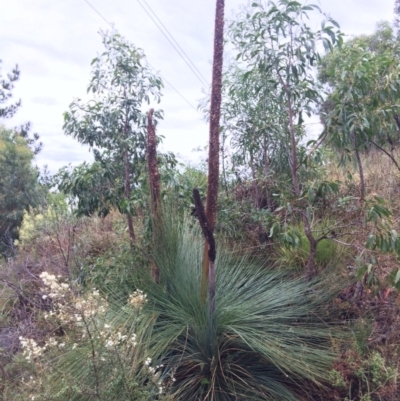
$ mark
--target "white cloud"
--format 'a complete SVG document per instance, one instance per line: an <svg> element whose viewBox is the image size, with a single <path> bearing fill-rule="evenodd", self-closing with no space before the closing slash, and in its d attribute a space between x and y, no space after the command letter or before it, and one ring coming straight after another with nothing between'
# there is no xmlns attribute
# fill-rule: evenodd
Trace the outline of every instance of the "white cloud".
<svg viewBox="0 0 400 401"><path fill-rule="evenodd" d="M31 121L35 132L39 132L45 148L37 157L37 163L41 165L48 164L52 173L65 164L91 159L91 153L71 138L65 137L62 132L63 114L74 97L84 97L89 79L91 59L101 50L101 40L97 32L99 28L106 29L110 27L82 0L54 1L50 0L10 0L0 2L0 57L3 61L3 74L19 63L22 78L16 83L15 98L22 98L23 106L14 119L8 125ZM118 0L90 0L93 5L128 39L145 50L151 64L196 107L199 99L203 97L201 84L139 5L138 1ZM146 0L205 77L210 83L215 4L214 0L193 1L183 0ZM175 91L166 85L162 103L154 106L164 108L166 119L159 124L158 132L166 137L163 148L190 157L190 151L197 146L203 146L207 143L208 127L201 119L199 113L192 109ZM340 23L344 32L351 34L371 33L379 20L392 20L393 2L381 2L373 0L320 0L320 7ZM237 9L242 2L238 0L226 0L227 16L231 16L231 9Z"/></svg>

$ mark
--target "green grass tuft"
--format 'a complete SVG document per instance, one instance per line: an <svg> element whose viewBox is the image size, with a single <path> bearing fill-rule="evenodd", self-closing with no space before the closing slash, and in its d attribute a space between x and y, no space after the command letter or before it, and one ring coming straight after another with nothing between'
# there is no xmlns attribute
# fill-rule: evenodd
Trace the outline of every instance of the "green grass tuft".
<svg viewBox="0 0 400 401"><path fill-rule="evenodd" d="M163 365L162 376L174 377L170 388L177 400L259 400L294 401L311 386L318 386L329 381L329 373L335 356L330 343L338 334L331 325L320 318L334 293L318 281L309 282L291 278L283 270L272 270L267 267L250 262L248 258L236 259L222 249L217 249L218 257L216 262L217 276L216 312L214 317L210 316L207 305L202 304L199 293L200 287L203 240L194 222L186 221L179 223L169 221L159 239L154 255L162 277L159 283L149 280L143 282L143 290L149 295L142 311L142 335L146 340L149 354L156 365Z"/></svg>

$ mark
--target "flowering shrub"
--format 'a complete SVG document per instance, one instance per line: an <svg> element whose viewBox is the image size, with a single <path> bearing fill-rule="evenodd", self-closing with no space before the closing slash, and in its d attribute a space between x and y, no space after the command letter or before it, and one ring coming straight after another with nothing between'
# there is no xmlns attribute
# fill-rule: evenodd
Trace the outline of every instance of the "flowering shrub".
<svg viewBox="0 0 400 401"><path fill-rule="evenodd" d="M49 336L42 345L32 338L19 337L22 350L20 361L25 370L20 382L19 397L29 400L44 401L49 399L59 401L103 399L108 400L169 400L165 393L172 378L165 383L161 377L163 366L152 366L151 359L147 356L135 331L135 326L140 320L141 307L146 300L146 294L139 290L133 292L119 311L126 310L132 318L132 325L125 322L120 324L112 318L113 307L95 288L85 294L80 288L76 288L61 278L44 271L39 275L44 284L42 299L48 304L48 310L43 314L47 323L53 325L55 335Z"/></svg>

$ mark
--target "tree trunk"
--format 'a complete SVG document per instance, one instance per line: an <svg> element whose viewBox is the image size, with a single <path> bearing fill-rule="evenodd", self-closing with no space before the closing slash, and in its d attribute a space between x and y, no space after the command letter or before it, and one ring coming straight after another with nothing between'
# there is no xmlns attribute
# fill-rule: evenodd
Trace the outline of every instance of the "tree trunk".
<svg viewBox="0 0 400 401"><path fill-rule="evenodd" d="M291 169L293 188L294 193L297 198L301 196L300 186L297 173L298 169L297 152L297 147L295 135L295 131L293 121L294 117L293 114L290 94L287 89L288 110L289 114L289 128L290 132L291 152ZM307 263L306 270L306 278L309 282L315 274L315 258L317 242L314 237L312 231L310 223L306 212L303 208L301 212L306 236L310 244L310 252Z"/></svg>
<svg viewBox="0 0 400 401"><path fill-rule="evenodd" d="M254 207L255 209L259 209L260 208L260 204L259 200L260 198L258 184L257 173L254 166L254 159L252 151L250 151L250 166L252 174L252 179L254 187L254 200L253 198L254 203Z"/></svg>
<svg viewBox="0 0 400 401"><path fill-rule="evenodd" d="M209 148L208 167L207 199L206 202L206 216L211 231L213 231L216 223L219 182L219 146L221 97L222 87L223 46L224 34L224 0L216 0L216 6L214 44L211 97L210 114ZM206 242L204 250L203 270L201 292L204 300L209 279L209 272L213 273L214 271L210 266L208 252L209 245ZM215 282L215 277L210 280Z"/></svg>
<svg viewBox="0 0 400 401"><path fill-rule="evenodd" d="M358 148L357 147L356 136L353 132L353 141L355 153L359 171L360 179L360 200L361 204L364 201L365 197L365 182L363 168L361 159Z"/></svg>
<svg viewBox="0 0 400 401"><path fill-rule="evenodd" d="M267 202L267 206L270 211L272 212L272 201L269 190L269 182L268 178L269 168L269 164L267 150L266 139L264 136L263 145L263 156L264 166L265 186L265 193Z"/></svg>
<svg viewBox="0 0 400 401"><path fill-rule="evenodd" d="M310 244L310 251L306 267L306 280L309 281L315 276L315 259L317 248L318 243L316 239L314 237L310 228L310 226L307 217L303 218L303 219L305 227L305 232L308 240Z"/></svg>
<svg viewBox="0 0 400 401"><path fill-rule="evenodd" d="M223 134L221 151L222 155L222 170L223 184L226 195L228 198L228 188L226 172L226 167L225 156L226 158L225 152L226 146L225 148L226 136L224 132Z"/></svg>
<svg viewBox="0 0 400 401"><path fill-rule="evenodd" d="M196 212L203 234L207 241L207 248L209 263L209 277L208 284L209 306L210 316L213 320L215 309L215 292L216 288L215 283L215 270L216 248L214 236L209 224L207 220L198 189L194 187L193 192L193 196L195 204Z"/></svg>
<svg viewBox="0 0 400 401"><path fill-rule="evenodd" d="M129 157L128 152L126 149L124 157L125 177L125 189L124 193L126 201L128 202L130 198L131 190L129 175ZM131 245L135 242L135 236L132 217L128 211L126 214Z"/></svg>
<svg viewBox="0 0 400 401"><path fill-rule="evenodd" d="M298 167L297 156L297 146L294 127L293 122L293 117L294 119L292 108L290 93L287 92L288 103L289 121L290 140L291 146L291 159L292 159L290 164L292 179L294 193L298 198L300 195L300 187L297 174Z"/></svg>
<svg viewBox="0 0 400 401"><path fill-rule="evenodd" d="M212 78L212 91L211 96L210 119L209 146L208 171L207 199L206 208L206 216L212 230L214 229L216 221L217 209L218 188L219 184L219 158L220 112L221 102L222 80L223 52L224 7L224 0L217 0L216 9L214 48L214 54Z"/></svg>
<svg viewBox="0 0 400 401"><path fill-rule="evenodd" d="M131 193L130 176L129 153L127 146L124 153L124 161L125 177L124 190L125 199L128 203L130 198ZM131 246L135 243L135 236L132 217L128 211L126 214L130 240ZM127 141L129 132L129 123L128 106L126 106L125 113L125 118L123 130L124 136ZM124 96L126 100L126 90L124 87Z"/></svg>

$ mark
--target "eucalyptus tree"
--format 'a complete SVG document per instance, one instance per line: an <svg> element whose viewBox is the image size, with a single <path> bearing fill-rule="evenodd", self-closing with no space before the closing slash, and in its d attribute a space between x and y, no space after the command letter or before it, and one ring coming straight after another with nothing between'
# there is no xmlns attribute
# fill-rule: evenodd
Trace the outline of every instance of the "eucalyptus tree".
<svg viewBox="0 0 400 401"><path fill-rule="evenodd" d="M92 99L85 103L78 99L71 104L68 112L64 114L64 130L67 135L71 135L83 144L87 144L93 149L96 162L100 163L104 174L97 175L101 183L102 177L107 176L107 180L114 183L106 187L112 191L106 200L119 207L122 212L126 214L131 242L135 240L130 201L132 190L137 186L142 169L145 164L146 140L146 115L142 107L153 99L159 103L161 95L162 82L160 78L151 72L143 51L132 44L115 32L101 32L102 39L105 51L92 61L92 71L88 91L92 95ZM92 208L100 207L99 199L93 198ZM162 118L161 112L157 110L154 114L155 118ZM75 181L69 181L68 189L74 187ZM121 195L121 187L118 183L122 184L123 190ZM86 173L91 173L86 169ZM111 190L115 187L116 191Z"/></svg>
<svg viewBox="0 0 400 401"><path fill-rule="evenodd" d="M300 141L304 125L303 115L311 116L323 99L323 88L315 79L314 68L320 57L317 43L322 43L326 49L330 49L336 44L342 44L342 38L336 22L330 18L322 21L320 30L312 30L306 23L309 12L321 12L317 5L303 5L295 1L281 0L276 3L270 2L266 5L254 2L252 8L246 10L231 24L229 37L238 52L237 60L246 66L248 75L263 74L274 90L276 100L284 114L284 130L288 131L289 150L288 159L291 176L293 194L298 203L304 226L306 235L310 243L310 253L307 265L307 275L309 279L314 273L314 259L319 238L315 238L312 231L310 206L301 201L302 193L305 188L299 177L300 170L304 159L301 155L301 148Z"/></svg>
<svg viewBox="0 0 400 401"><path fill-rule="evenodd" d="M357 163L360 177L360 197L362 201L365 196L365 181L360 153L374 147L386 153L400 169L393 155L394 144L399 141L400 117L400 71L398 49L390 27L386 24L381 24L374 35L358 37L344 44L341 49L337 49L322 60L319 73L320 80L330 86L331 92L321 110L321 118L325 126L323 135L334 148L342 151L341 164L354 157ZM391 154L385 149L386 145L390 145Z"/></svg>
<svg viewBox="0 0 400 401"><path fill-rule="evenodd" d="M281 183L287 179L290 174L287 163L289 131L285 125L286 119L286 113L280 105L274 86L264 73L247 71L245 67L239 67L235 63L231 63L224 75L222 111L222 136L223 140L222 149L224 153L229 149L231 156L228 161L223 160L223 173L230 169L238 179L243 176L255 182L255 192L254 207L261 208L261 199L266 199L268 208L272 210L272 201L270 188L273 182L280 178ZM263 183L259 186L259 182Z"/></svg>

